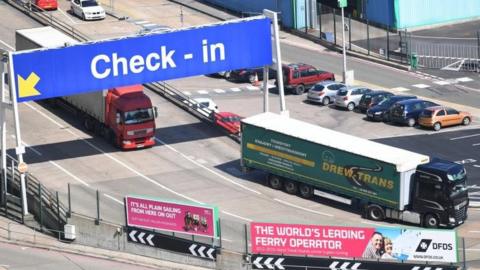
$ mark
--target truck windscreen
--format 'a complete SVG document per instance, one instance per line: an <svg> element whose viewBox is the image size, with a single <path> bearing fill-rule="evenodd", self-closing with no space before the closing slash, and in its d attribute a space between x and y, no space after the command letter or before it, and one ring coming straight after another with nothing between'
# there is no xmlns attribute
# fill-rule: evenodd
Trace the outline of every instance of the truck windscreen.
<svg viewBox="0 0 480 270"><path fill-rule="evenodd" d="M133 124L137 124L153 120L154 116L152 108L148 108L144 109L140 109L132 111L125 112L124 114L125 124L128 125Z"/></svg>
<svg viewBox="0 0 480 270"><path fill-rule="evenodd" d="M450 192L451 196L454 196L459 193L467 190L466 177L466 172L465 168L461 167L462 168L455 168L450 170L447 174L447 178L450 180L449 183Z"/></svg>

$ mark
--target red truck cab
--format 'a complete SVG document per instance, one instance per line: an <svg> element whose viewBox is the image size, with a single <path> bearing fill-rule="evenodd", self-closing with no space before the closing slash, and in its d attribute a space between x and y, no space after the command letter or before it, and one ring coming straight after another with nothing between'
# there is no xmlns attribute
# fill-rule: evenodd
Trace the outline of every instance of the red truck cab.
<svg viewBox="0 0 480 270"><path fill-rule="evenodd" d="M142 85L133 85L131 86L113 88L108 91L105 101L105 119L105 124L108 128L108 137L116 145L125 150L149 147L155 145L155 118L157 114L156 107L152 107L151 99L143 93Z"/></svg>

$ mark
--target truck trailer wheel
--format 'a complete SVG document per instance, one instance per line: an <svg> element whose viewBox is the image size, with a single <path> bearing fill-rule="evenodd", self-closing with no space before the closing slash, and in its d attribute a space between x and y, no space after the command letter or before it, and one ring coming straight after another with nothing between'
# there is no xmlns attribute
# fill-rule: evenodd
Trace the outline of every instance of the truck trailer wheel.
<svg viewBox="0 0 480 270"><path fill-rule="evenodd" d="M271 174L268 177L268 184L271 188L279 190L282 188L283 184L283 183L282 179L278 176Z"/></svg>
<svg viewBox="0 0 480 270"><path fill-rule="evenodd" d="M439 224L439 220L437 216L433 214L426 214L424 218L424 227L431 228L437 228Z"/></svg>
<svg viewBox="0 0 480 270"><path fill-rule="evenodd" d="M371 205L369 205L366 210L366 214L367 218L376 221L381 221L385 219L385 214L384 209L380 206L373 204Z"/></svg>
<svg viewBox="0 0 480 270"><path fill-rule="evenodd" d="M297 194L298 190L298 186L296 182L292 181L285 181L284 186L285 191L290 194Z"/></svg>
<svg viewBox="0 0 480 270"><path fill-rule="evenodd" d="M299 188L300 194L300 196L307 199L312 197L313 193L313 188L309 185L305 184L301 184Z"/></svg>

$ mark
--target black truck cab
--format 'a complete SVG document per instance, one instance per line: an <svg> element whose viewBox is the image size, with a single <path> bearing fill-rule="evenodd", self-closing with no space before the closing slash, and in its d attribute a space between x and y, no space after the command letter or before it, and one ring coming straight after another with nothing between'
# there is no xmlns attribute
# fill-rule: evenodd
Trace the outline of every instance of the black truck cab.
<svg viewBox="0 0 480 270"><path fill-rule="evenodd" d="M469 202L468 197L466 170L463 165L449 161L433 158L430 163L419 165L414 176L412 191L412 210L421 214L421 221L423 226L428 227L453 227L461 224L467 219L467 210Z"/></svg>

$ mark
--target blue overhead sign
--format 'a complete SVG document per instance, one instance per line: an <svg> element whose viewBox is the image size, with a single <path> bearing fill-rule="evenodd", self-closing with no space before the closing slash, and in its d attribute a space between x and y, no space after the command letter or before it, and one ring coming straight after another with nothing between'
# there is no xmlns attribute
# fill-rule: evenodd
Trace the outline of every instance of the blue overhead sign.
<svg viewBox="0 0 480 270"><path fill-rule="evenodd" d="M261 17L253 19L188 29L166 33L147 35L100 42L83 44L62 48L21 52L15 52L12 56L12 60L17 89L17 98L19 102L63 96L101 90L120 86L145 83L212 73L221 71L270 65L272 61L270 19Z"/></svg>

